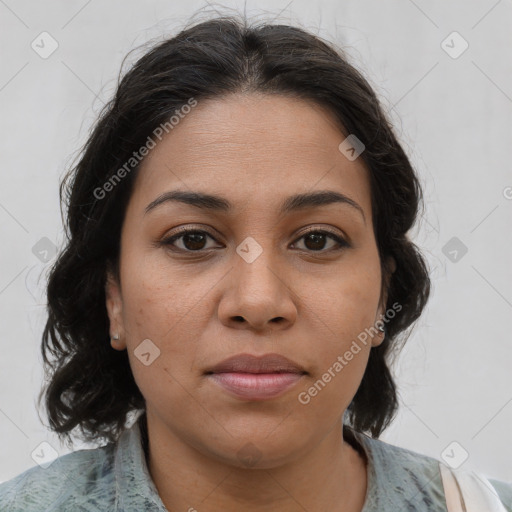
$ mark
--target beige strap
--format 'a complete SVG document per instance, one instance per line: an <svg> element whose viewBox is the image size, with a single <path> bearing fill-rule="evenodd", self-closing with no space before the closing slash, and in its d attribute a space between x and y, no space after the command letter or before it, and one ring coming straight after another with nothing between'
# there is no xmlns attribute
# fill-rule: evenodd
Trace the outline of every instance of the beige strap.
<svg viewBox="0 0 512 512"><path fill-rule="evenodd" d="M444 489L448 512L507 512L496 491L492 485L484 475L473 471L454 470L439 461L439 465Z"/></svg>

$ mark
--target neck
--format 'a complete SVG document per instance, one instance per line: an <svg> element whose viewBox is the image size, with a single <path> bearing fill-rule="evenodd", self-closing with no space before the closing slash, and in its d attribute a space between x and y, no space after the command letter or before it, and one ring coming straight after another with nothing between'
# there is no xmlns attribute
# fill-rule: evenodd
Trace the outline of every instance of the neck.
<svg viewBox="0 0 512 512"><path fill-rule="evenodd" d="M341 420L316 447L298 458L279 466L266 469L241 468L207 456L177 437L162 424L152 420L147 421L147 466L162 501L168 510L211 512L221 510L229 511L242 510L249 512L271 511L288 512L319 512L324 510L351 512L360 512L363 507L367 483L366 460L344 439Z"/></svg>

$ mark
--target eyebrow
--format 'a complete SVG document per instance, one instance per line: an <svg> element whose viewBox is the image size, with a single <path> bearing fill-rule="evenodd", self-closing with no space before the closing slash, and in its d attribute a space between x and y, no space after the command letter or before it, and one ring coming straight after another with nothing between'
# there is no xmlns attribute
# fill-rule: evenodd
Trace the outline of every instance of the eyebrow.
<svg viewBox="0 0 512 512"><path fill-rule="evenodd" d="M344 194L330 190L325 190L299 194L288 197L281 205L279 210L281 214L285 214L310 208L319 207L334 204L345 204L359 211L365 223L367 223L363 209L359 204ZM222 197L199 192L187 191L169 191L164 193L151 202L145 209L146 214L163 204L169 202L181 202L198 208L228 213L233 210L232 204L226 199Z"/></svg>

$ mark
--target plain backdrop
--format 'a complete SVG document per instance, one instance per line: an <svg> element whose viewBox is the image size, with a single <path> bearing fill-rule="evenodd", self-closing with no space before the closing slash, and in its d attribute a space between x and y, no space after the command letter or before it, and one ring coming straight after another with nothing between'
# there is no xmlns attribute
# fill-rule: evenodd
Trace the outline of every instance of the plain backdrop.
<svg viewBox="0 0 512 512"><path fill-rule="evenodd" d="M46 441L61 455L70 452L41 423L36 410L36 398L42 384L41 335L45 319L44 278L37 279L52 262L63 241L58 195L59 181L84 141L101 107L112 95L122 60L128 51L148 41L174 35L200 9L213 13L245 12L249 18L298 24L342 47L377 91L424 186L426 211L411 235L428 259L433 283L432 296L394 368L400 395L400 413L380 439L440 459L448 453L460 457L467 453L465 467L505 481L512 481L512 377L511 372L512 262L512 1L353 0L231 1L220 4L192 1L83 0L51 1L0 0L0 76L1 134L0 225L1 229L0 286L1 351L0 360L0 481L5 481L36 464L32 454ZM75 449L88 447L77 442Z"/></svg>

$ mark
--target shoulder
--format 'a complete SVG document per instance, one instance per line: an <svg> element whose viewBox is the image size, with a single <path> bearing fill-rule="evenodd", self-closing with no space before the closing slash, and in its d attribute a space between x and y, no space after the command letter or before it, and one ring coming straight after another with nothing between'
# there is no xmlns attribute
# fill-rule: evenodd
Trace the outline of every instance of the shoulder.
<svg viewBox="0 0 512 512"><path fill-rule="evenodd" d="M373 481L373 494L372 498L376 505L375 509L384 511L391 510L426 511L446 512L446 505L439 466L439 461L432 457L407 449L393 445L378 439L374 439L360 433L358 439L362 439L371 461L369 469L369 480Z"/></svg>
<svg viewBox="0 0 512 512"><path fill-rule="evenodd" d="M369 479L368 507L364 512L376 510L383 511L401 509L412 511L439 511L446 512L447 508L443 478L441 473L440 464L447 468L446 464L435 458L415 451L393 445L378 439L374 439L361 433L356 433L357 438L362 444L369 459L368 475ZM499 497L505 507L501 512L512 512L512 483L507 483L497 480L487 478L493 489L489 488L489 492ZM459 478L468 474L468 470L451 470L459 482L485 485L486 477L482 473L470 472L472 479Z"/></svg>
<svg viewBox="0 0 512 512"><path fill-rule="evenodd" d="M97 503L103 505L114 504L114 488L111 484L114 478L113 470L114 464L114 444L109 444L100 448L79 450L57 458L48 466L34 466L0 485L0 511L5 512L32 512L44 510L48 512L70 510L77 511L86 510L80 507L86 499L88 503Z"/></svg>
<svg viewBox="0 0 512 512"><path fill-rule="evenodd" d="M371 455L376 465L381 469L385 469L394 475L399 471L400 473L414 471L416 475L430 476L433 470L438 469L439 460L433 457L405 448L391 444L379 439L375 439L368 436L359 434L358 440L363 438L367 447L371 450Z"/></svg>

